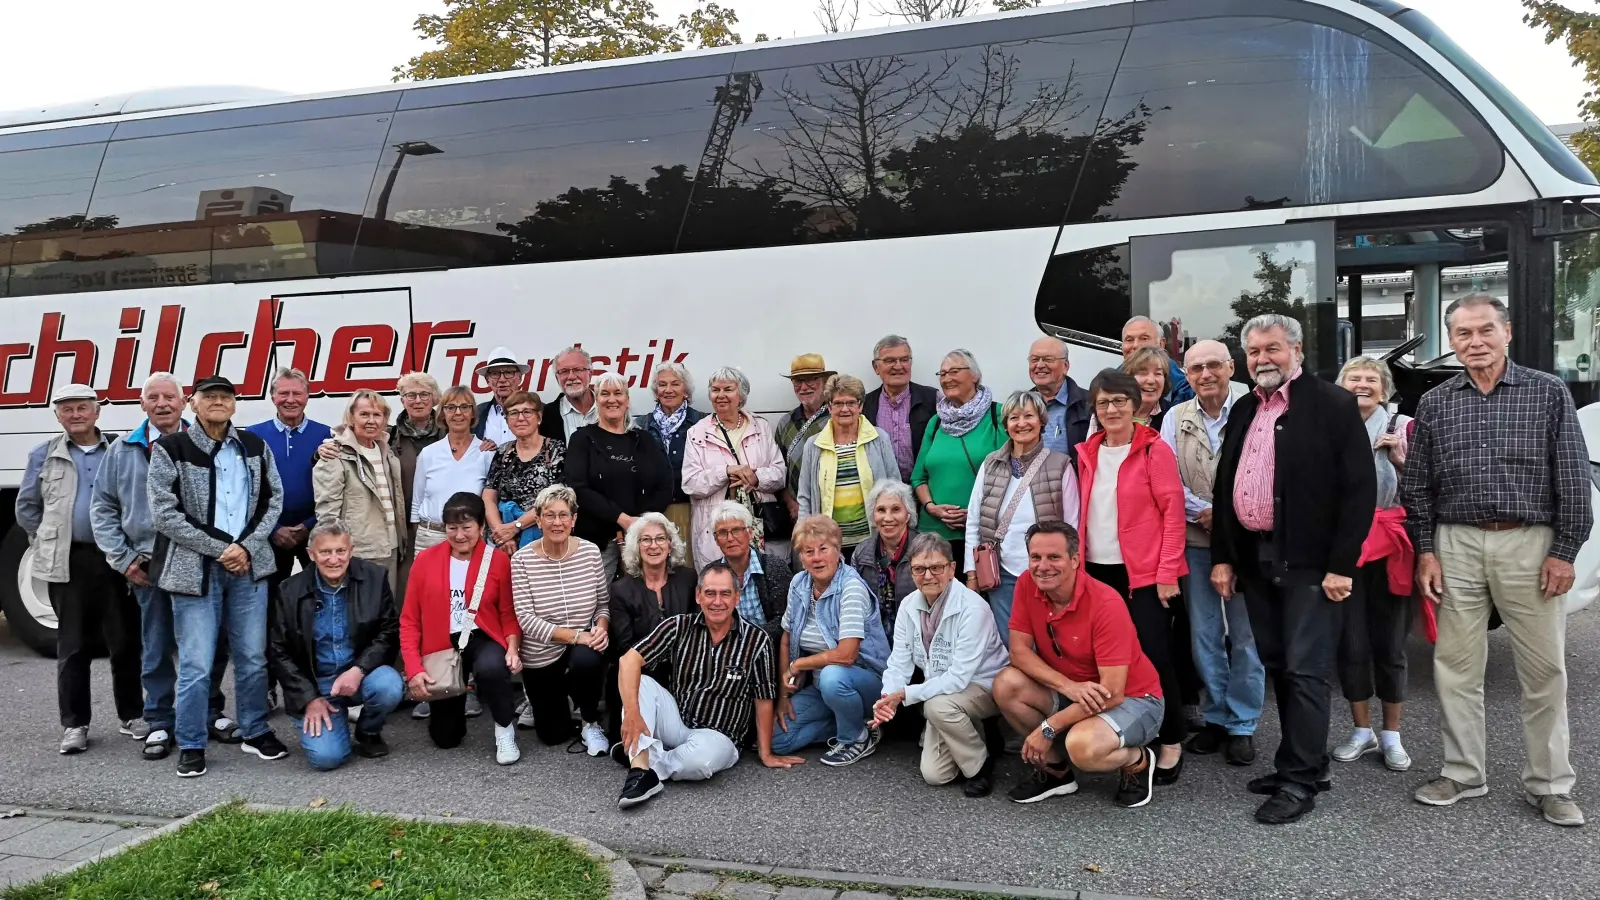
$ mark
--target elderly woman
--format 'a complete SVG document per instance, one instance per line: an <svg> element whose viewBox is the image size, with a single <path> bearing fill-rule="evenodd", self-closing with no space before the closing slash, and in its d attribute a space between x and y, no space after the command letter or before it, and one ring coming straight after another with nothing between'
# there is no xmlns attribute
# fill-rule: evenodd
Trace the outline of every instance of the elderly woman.
<svg viewBox="0 0 1600 900"><path fill-rule="evenodd" d="M470 389L456 385L444 393L437 416L446 429L445 438L424 448L417 458L414 487L411 497L410 518L414 532L413 544L418 553L444 541L445 533L441 512L445 501L456 493L465 492L481 495L495 453L483 449L481 440L473 434L476 416L476 404Z"/></svg>
<svg viewBox="0 0 1600 900"><path fill-rule="evenodd" d="M334 429L333 447L337 457L331 460L321 453L313 469L313 488L318 520L340 519L351 532L354 556L384 566L392 591L396 586L400 560L406 556L408 528L401 526L407 512L401 492L400 462L386 441L389 405L373 390L360 390L351 397L340 426Z"/></svg>
<svg viewBox="0 0 1600 900"><path fill-rule="evenodd" d="M1353 590L1342 606L1343 625L1337 652L1338 673L1345 699L1349 702L1354 726L1350 739L1333 749L1333 758L1348 763L1370 753L1380 753L1387 768L1400 773L1409 769L1412 762L1401 741L1400 729L1407 678L1406 645L1412 613L1411 597L1415 554L1404 524L1406 516L1398 498L1398 480L1405 466L1410 418L1389 412L1386 405L1393 393L1393 379L1386 362L1367 355L1351 359L1340 372L1337 383L1354 394L1372 447L1377 477L1377 508L1371 530L1363 546ZM1382 730L1373 734L1369 700L1375 692L1382 703Z"/></svg>
<svg viewBox="0 0 1600 900"><path fill-rule="evenodd" d="M1070 457L1044 447L1042 440L1049 413L1041 395L1034 391L1012 393L1003 406L1001 415L1008 435L1007 443L984 459L967 504L969 510L964 535L964 562L967 588L985 593L999 632L1009 635L1013 592L1018 578L1029 567L1025 533L1037 521L1063 521L1076 527L1079 519L1079 493L1077 477ZM974 563L980 555L991 557L993 565L985 573Z"/></svg>
<svg viewBox="0 0 1600 900"><path fill-rule="evenodd" d="M607 580L616 578L622 538L637 516L647 512L665 512L674 491L674 477L664 451L658 443L642 431L630 427L628 377L608 372L593 379L598 415L596 424L582 426L569 436L566 460L566 481L587 513L575 528L574 535L601 548Z"/></svg>
<svg viewBox="0 0 1600 900"><path fill-rule="evenodd" d="M445 425L436 414L436 406L441 395L441 388L433 377L423 372L410 372L401 376L396 383L396 389L402 400L402 409L389 431L388 442L401 464L401 495L410 508L417 459L423 449L444 437Z"/></svg>
<svg viewBox="0 0 1600 900"><path fill-rule="evenodd" d="M1081 537L1085 573L1115 589L1126 600L1142 650L1156 668L1164 697L1182 696L1173 651L1173 601L1179 596L1178 579L1187 573L1183 487L1175 454L1155 430L1133 420L1144 391L1133 375L1107 368L1094 377L1089 389L1090 406L1102 426L1078 447ZM1158 738L1158 760L1153 783L1161 785L1176 783L1182 768L1182 743L1188 732L1181 704L1168 703Z"/></svg>
<svg viewBox="0 0 1600 900"><path fill-rule="evenodd" d="M495 453L485 479L483 493L488 514L489 540L508 554L535 540L540 533L534 508L536 499L548 486L564 481L566 443L544 437L540 431L544 406L536 394L517 390L508 396L504 405L504 414L515 439L500 446Z"/></svg>
<svg viewBox="0 0 1600 900"><path fill-rule="evenodd" d="M543 536L516 552L511 561L512 594L522 633L523 686L534 717L537 736L546 746L568 741L575 733L568 706L569 698L578 709L583 723L576 732L590 756L605 756L610 746L600 722L599 709L606 667L604 655L609 645L608 581L598 546L573 534L578 521L579 500L572 488L559 484L547 487L534 502Z"/></svg>
<svg viewBox="0 0 1600 900"><path fill-rule="evenodd" d="M892 637L900 601L916 590L916 584L911 575L909 549L911 540L919 533L913 523L914 500L909 486L899 480L885 479L875 483L867 496L866 504L873 527L868 539L857 546L850 561L875 594L886 634Z"/></svg>
<svg viewBox="0 0 1600 900"><path fill-rule="evenodd" d="M870 723L872 706L881 695L881 678L890 651L871 589L853 568L842 564L840 527L829 517L815 515L801 519L793 531L793 543L803 567L791 581L779 652L779 725L773 736L773 753L785 754L828 740L832 746L820 759L825 766L848 766L876 751L881 731Z"/></svg>
<svg viewBox="0 0 1600 900"><path fill-rule="evenodd" d="M1123 360L1122 371L1133 376L1140 386L1139 406L1134 415L1134 421L1159 431L1162 418L1170 405L1169 390L1169 374L1172 361L1163 350L1155 346L1144 346L1130 352Z"/></svg>
<svg viewBox="0 0 1600 900"><path fill-rule="evenodd" d="M665 452L672 475L673 497L664 513L682 535L690 534L692 510L689 497L682 488L682 468L689 429L707 415L691 407L694 386L688 371L681 363L667 362L657 366L653 374L652 387L658 406L651 412L635 417L634 426L653 437ZM693 549L689 548L685 565L692 569L697 568Z"/></svg>
<svg viewBox="0 0 1600 900"><path fill-rule="evenodd" d="M875 727L893 719L901 705L924 704L925 725L922 742L921 773L928 785L944 785L964 775L964 793L970 797L986 797L992 790L992 772L1003 749L995 726L985 727L985 722L1001 715L991 694L995 676L1009 664L1009 655L985 600L956 581L949 541L925 532L912 540L910 568L919 588L906 597L896 617L894 647L883 676L882 696L873 707ZM924 673L921 683L911 684L915 669Z"/></svg>
<svg viewBox="0 0 1600 900"><path fill-rule="evenodd" d="M718 541L713 537L714 513L725 500L733 500L746 507L756 525L754 546L763 547L759 510L761 504L777 502L777 494L786 487L787 471L784 457L775 440L773 428L764 418L751 416L743 411L751 386L741 369L725 366L712 373L707 384L712 413L689 429L682 470L682 488L692 499L692 541L696 558L709 561L718 557Z"/></svg>
<svg viewBox="0 0 1600 900"><path fill-rule="evenodd" d="M964 536L968 512L966 507L983 460L1005 443L1006 436L1001 423L999 404L994 401L988 388L982 384L982 371L970 351L956 349L945 356L937 373L941 394L936 406L937 415L927 430L912 473L912 485L920 511L919 530L934 533L952 542L954 559L964 561Z"/></svg>
<svg viewBox="0 0 1600 900"><path fill-rule="evenodd" d="M621 698L618 690L616 662L667 617L696 612L697 572L685 564L686 548L676 526L662 514L650 512L637 518L627 532L622 550L623 575L610 585L610 661L606 682L607 712L607 734L614 738L621 735ZM672 673L664 671L646 671L659 682L670 687Z"/></svg>
<svg viewBox="0 0 1600 900"><path fill-rule="evenodd" d="M512 605L510 560L484 543L485 507L479 494L462 492L451 496L440 510L446 533L446 541L418 554L412 567L412 584L399 620L401 652L408 674L408 691L415 700L428 703L433 682L422 662L425 656L454 648L460 651L462 672L475 678L477 692L495 722L496 760L502 765L514 764L521 756L516 740L511 679L521 670L521 628ZM466 732L466 694L430 701L429 735L437 747L458 747Z"/></svg>
<svg viewBox="0 0 1600 900"><path fill-rule="evenodd" d="M897 477L899 472L890 438L862 416L862 406L866 392L864 384L852 375L832 375L824 385L823 397L831 416L818 433L804 441L798 489L799 516L819 514L831 517L842 528L844 557L851 558L856 547L867 540L871 529L865 498L877 480Z"/></svg>
<svg viewBox="0 0 1600 900"><path fill-rule="evenodd" d="M787 607L792 571L788 555L757 551L754 546L757 532L756 521L745 505L733 500L723 500L712 514L712 533L723 562L733 570L740 589L740 598L737 611L741 619L762 628L776 647L781 639L783 617Z"/></svg>

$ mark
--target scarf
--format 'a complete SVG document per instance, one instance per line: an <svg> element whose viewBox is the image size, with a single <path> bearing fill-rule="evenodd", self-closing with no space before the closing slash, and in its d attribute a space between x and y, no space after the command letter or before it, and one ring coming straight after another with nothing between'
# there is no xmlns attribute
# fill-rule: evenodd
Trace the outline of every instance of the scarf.
<svg viewBox="0 0 1600 900"><path fill-rule="evenodd" d="M409 415L403 410L389 433L389 443L392 448L398 448L402 439L414 440L423 445L431 444L444 436L445 431L433 417L428 418L426 427L418 428L413 424Z"/></svg>
<svg viewBox="0 0 1600 900"><path fill-rule="evenodd" d="M952 437L961 437L973 430L988 412L993 403L991 391L981 384L972 399L960 406L955 406L942 393L938 399L936 408L941 430Z"/></svg>
<svg viewBox="0 0 1600 900"><path fill-rule="evenodd" d="M685 401L675 413L665 414L659 403L652 413L653 419L661 433L664 444L670 444L678 431L685 422L689 406Z"/></svg>
<svg viewBox="0 0 1600 900"><path fill-rule="evenodd" d="M952 590L952 585L947 585L939 597L921 617L920 630L925 652L931 652L931 644L934 637L945 606Z"/></svg>
<svg viewBox="0 0 1600 900"><path fill-rule="evenodd" d="M1398 498L1398 474L1391 460L1387 449L1378 450L1374 449L1374 456L1377 484L1377 504L1380 509L1396 506ZM1386 432L1391 416L1386 408L1380 406L1365 420L1370 446L1376 443Z"/></svg>
<svg viewBox="0 0 1600 900"><path fill-rule="evenodd" d="M1011 478L1016 479L1022 478L1035 457L1044 449L1044 445L1041 440L1029 453L1022 457L1018 457L1013 455L1008 457ZM1004 448L1009 452L1013 447L1008 441L1008 445Z"/></svg>

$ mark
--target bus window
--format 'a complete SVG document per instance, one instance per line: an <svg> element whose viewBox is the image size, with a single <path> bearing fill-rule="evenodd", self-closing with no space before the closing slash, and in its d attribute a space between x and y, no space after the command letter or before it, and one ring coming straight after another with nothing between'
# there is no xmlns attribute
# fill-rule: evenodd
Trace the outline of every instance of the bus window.
<svg viewBox="0 0 1600 900"><path fill-rule="evenodd" d="M1129 246L1125 243L1056 255L1049 261L1036 299L1035 317L1044 330L1062 335L1064 339L1081 346L1120 352L1120 332L1132 313L1131 276L1129 265Z"/></svg>
<svg viewBox="0 0 1600 900"><path fill-rule="evenodd" d="M23 296L76 290L68 264L78 250L79 235L85 230L114 227L116 223L102 218L91 220L86 215L97 169L104 151L104 143L0 153L0 295Z"/></svg>
<svg viewBox="0 0 1600 900"><path fill-rule="evenodd" d="M1588 232L1561 238L1555 242L1555 266L1554 305L1556 350L1555 357L1556 374L1568 382L1600 382L1600 232Z"/></svg>

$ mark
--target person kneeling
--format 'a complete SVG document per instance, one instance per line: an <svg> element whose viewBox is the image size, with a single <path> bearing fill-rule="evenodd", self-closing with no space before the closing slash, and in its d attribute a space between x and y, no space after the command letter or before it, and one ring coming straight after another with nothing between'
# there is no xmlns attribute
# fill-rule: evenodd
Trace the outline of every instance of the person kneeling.
<svg viewBox="0 0 1600 900"><path fill-rule="evenodd" d="M696 597L701 612L668 617L619 660L619 687L623 708L622 741L611 748L612 757L630 768L618 804L624 809L643 803L662 791L662 780L703 780L738 763L738 740L747 733L754 718L761 761L771 768L785 768L803 763L802 758L776 755L771 751L776 691L770 639L762 629L740 619L735 613L740 594L732 568L716 561L701 571ZM642 671L659 665L670 668L673 687L670 691Z"/></svg>
<svg viewBox="0 0 1600 900"><path fill-rule="evenodd" d="M1002 748L997 729L990 728L993 739L986 745L984 722L999 715L991 691L996 675L1006 667L1009 656L996 628L993 614L983 597L956 581L950 543L935 533L925 531L912 538L906 555L918 589L901 600L895 622L893 647L883 679L883 696L874 706L874 726L880 726L893 718L901 704L924 703L926 720L920 770L928 785L943 785L965 775L967 797L986 797L992 790L991 774ZM924 671L925 681L909 684L915 668Z"/></svg>
<svg viewBox="0 0 1600 900"><path fill-rule="evenodd" d="M1057 522L1040 522L1027 530L1028 571L1018 579L1010 623L1011 666L1001 671L994 681L994 700L1012 727L1025 737L1021 757L1035 770L1008 793L1014 802L1029 803L1077 791L1072 767L1091 772L1121 771L1121 783L1114 799L1119 807L1143 807L1152 798L1155 755L1146 745L1157 739L1164 713L1159 677L1151 661L1142 653L1128 608L1115 590L1080 571L1078 534L1072 526Z"/></svg>
<svg viewBox="0 0 1600 900"><path fill-rule="evenodd" d="M387 717L401 702L405 682L392 666L398 650L398 614L383 566L353 557L351 534L338 519L323 519L310 531L307 545L315 567L285 579L273 604L270 664L282 691L288 712L299 720L301 745L312 768L326 771L338 768L352 756L352 735L346 709L360 706L359 720L354 726L354 751L367 758L380 758L389 753L380 733Z"/></svg>

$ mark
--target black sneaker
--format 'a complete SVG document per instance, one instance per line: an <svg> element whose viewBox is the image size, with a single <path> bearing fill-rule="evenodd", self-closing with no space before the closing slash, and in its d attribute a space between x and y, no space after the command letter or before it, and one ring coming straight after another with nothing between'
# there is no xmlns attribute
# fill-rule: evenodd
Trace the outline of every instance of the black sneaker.
<svg viewBox="0 0 1600 900"><path fill-rule="evenodd" d="M1294 823L1315 808L1315 796L1302 796L1290 790L1284 789L1278 791L1257 809L1255 819L1262 824L1278 825Z"/></svg>
<svg viewBox="0 0 1600 900"><path fill-rule="evenodd" d="M1227 738L1225 757L1228 764L1238 766L1248 766L1253 764L1256 758L1256 751L1252 735L1232 735Z"/></svg>
<svg viewBox="0 0 1600 900"><path fill-rule="evenodd" d="M617 742L612 745L609 750L609 755L612 760L625 769L631 769L631 761L623 743Z"/></svg>
<svg viewBox="0 0 1600 900"><path fill-rule="evenodd" d="M362 757L370 759L383 758L389 754L389 747L379 733L369 734L358 729L354 733L354 743L356 752Z"/></svg>
<svg viewBox="0 0 1600 900"><path fill-rule="evenodd" d="M1032 768L1028 775L1008 792L1008 797L1013 801L1019 803L1033 803L1053 797L1067 795L1076 792L1078 786L1071 768L1067 767L1062 775L1044 769Z"/></svg>
<svg viewBox="0 0 1600 900"><path fill-rule="evenodd" d="M177 770L177 776L185 778L198 777L206 774L207 770L204 750L181 750Z"/></svg>
<svg viewBox="0 0 1600 900"><path fill-rule="evenodd" d="M1204 728L1190 739L1187 745L1187 751L1199 755L1211 755L1222 749L1228 737L1224 729L1216 725L1207 724Z"/></svg>
<svg viewBox="0 0 1600 900"><path fill-rule="evenodd" d="M264 760L274 760L286 757L289 753L286 747L271 730L257 737L244 740L240 746L243 751L257 756Z"/></svg>
<svg viewBox="0 0 1600 900"><path fill-rule="evenodd" d="M646 768L631 768L627 776L618 801L619 808L626 809L644 803L662 791L663 787L653 770Z"/></svg>
<svg viewBox="0 0 1600 900"><path fill-rule="evenodd" d="M1277 775L1273 773L1250 780L1247 784L1247 790L1253 794L1271 796L1279 792L1281 783ZM1333 787L1330 779L1322 779L1315 783L1316 793L1329 792Z"/></svg>
<svg viewBox="0 0 1600 900"><path fill-rule="evenodd" d="M976 774L967 780L963 788L964 795L970 798L979 798L988 796L993 791L993 771L996 765L997 755L991 752Z"/></svg>
<svg viewBox="0 0 1600 900"><path fill-rule="evenodd" d="M1142 752L1144 765L1142 769L1136 772L1131 772L1124 768L1120 773L1120 783L1114 801L1117 806L1124 808L1137 808L1145 805L1152 799L1156 764L1156 758L1154 752L1145 747Z"/></svg>

